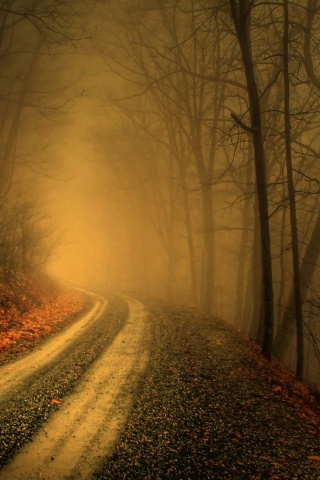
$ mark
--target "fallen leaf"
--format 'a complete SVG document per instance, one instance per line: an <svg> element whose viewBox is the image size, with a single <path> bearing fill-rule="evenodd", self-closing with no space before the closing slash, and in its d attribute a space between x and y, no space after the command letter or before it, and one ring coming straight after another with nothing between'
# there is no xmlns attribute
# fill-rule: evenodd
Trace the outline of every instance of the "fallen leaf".
<svg viewBox="0 0 320 480"><path fill-rule="evenodd" d="M279 386L274 386L272 389L273 392L281 392L282 390L283 389Z"/></svg>
<svg viewBox="0 0 320 480"><path fill-rule="evenodd" d="M309 460L318 461L320 462L320 456L315 456L316 455L312 456L309 456L307 457Z"/></svg>

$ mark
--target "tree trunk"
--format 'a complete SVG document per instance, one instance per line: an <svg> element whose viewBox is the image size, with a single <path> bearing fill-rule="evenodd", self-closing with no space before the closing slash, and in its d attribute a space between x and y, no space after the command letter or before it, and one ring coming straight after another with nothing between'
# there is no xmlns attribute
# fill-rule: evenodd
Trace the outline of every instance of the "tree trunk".
<svg viewBox="0 0 320 480"><path fill-rule="evenodd" d="M269 223L268 203L265 168L265 160L262 131L260 104L259 96L251 54L250 25L250 3L246 0L239 0L239 7L235 0L230 0L232 16L241 50L245 73L248 95L251 126L247 129L252 134L254 153L255 174L259 213L261 246L262 268L263 295L264 303L264 331L262 349L262 353L266 358L271 359L272 353L274 313L273 298L272 263Z"/></svg>
<svg viewBox="0 0 320 480"><path fill-rule="evenodd" d="M199 297L196 266L195 251L193 235L192 228L192 224L190 208L189 198L186 184L184 175L181 175L182 186L183 192L183 201L185 216L185 222L187 238L188 253L189 259L189 265L191 281L192 298L194 306L197 306Z"/></svg>
<svg viewBox="0 0 320 480"><path fill-rule="evenodd" d="M11 186L15 163L16 149L19 133L20 122L22 114L25 108L25 100L27 96L34 77L36 65L38 61L41 49L41 42L39 41L33 53L31 60L28 64L23 83L15 106L14 107L14 111L7 133L5 140L5 145L2 154L2 160L0 164L0 198L4 200Z"/></svg>
<svg viewBox="0 0 320 480"><path fill-rule="evenodd" d="M215 280L214 275L215 238L213 215L213 208L212 187L209 185L204 185L202 191L203 226L204 252L205 252L204 277L202 307L206 312L211 313L213 305L214 287Z"/></svg>
<svg viewBox="0 0 320 480"><path fill-rule="evenodd" d="M252 289L252 284L251 258L248 254L249 245L248 232L251 225L251 220L250 216L252 209L252 199L245 199L244 202L242 212L242 229L238 257L238 263L236 285L236 296L235 309L236 323L241 330L246 330L248 323L248 318L246 317L245 306L246 294L245 296L246 286L246 280L249 284L249 277ZM252 181L252 169L247 167L245 182L248 186ZM251 149L248 150L248 165L251 159ZM252 295L252 290L251 291L251 297Z"/></svg>
<svg viewBox="0 0 320 480"><path fill-rule="evenodd" d="M319 240L320 236L320 213L319 211L314 228L300 267L301 291L301 304L305 302L317 263L320 256L320 244ZM294 307L295 304L294 289L292 289L282 321L277 331L274 342L274 352L277 357L280 358L284 355L290 345L293 332L294 331L292 327Z"/></svg>
<svg viewBox="0 0 320 480"><path fill-rule="evenodd" d="M257 204L255 201L254 210L255 214L254 221L254 233L252 245L251 264L251 291L248 288L247 297L251 297L252 310L250 318L250 322L248 331L251 338L256 339L261 345L263 341L264 327L264 310L262 301L263 295L262 268L261 247L259 214Z"/></svg>
<svg viewBox="0 0 320 480"><path fill-rule="evenodd" d="M286 164L290 210L290 217L292 252L293 276L293 286L296 324L297 346L297 354L296 375L299 380L303 377L304 356L304 349L303 320L301 300L299 260L299 253L298 234L295 195L295 188L293 178L293 174L291 150L291 133L290 110L290 90L289 67L289 54L288 50L289 42L289 23L288 0L284 0L283 6L284 8L284 25L283 48L284 96L285 137Z"/></svg>

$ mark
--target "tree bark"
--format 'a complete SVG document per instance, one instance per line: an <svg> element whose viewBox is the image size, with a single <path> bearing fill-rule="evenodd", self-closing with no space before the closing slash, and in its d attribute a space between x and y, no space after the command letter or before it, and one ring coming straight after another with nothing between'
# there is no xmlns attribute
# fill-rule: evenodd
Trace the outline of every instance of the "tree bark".
<svg viewBox="0 0 320 480"><path fill-rule="evenodd" d="M297 345L297 349L296 378L301 379L303 375L304 357L304 338L303 319L301 299L299 263L299 250L298 235L294 181L293 176L291 149L291 132L290 109L290 89L289 66L289 23L288 0L284 0L283 6L284 8L284 25L283 48L283 63L284 85L284 111L285 133L285 150L288 188L290 209L290 221L291 231L292 253L293 277L293 287L296 325Z"/></svg>
<svg viewBox="0 0 320 480"><path fill-rule="evenodd" d="M214 287L215 279L214 271L215 239L213 212L213 202L212 187L208 185L202 187L202 199L203 221L203 225L204 251L206 260L204 264L204 278L202 307L206 312L211 313L213 306Z"/></svg>
<svg viewBox="0 0 320 480"><path fill-rule="evenodd" d="M320 244L319 240L320 236L320 212L319 212L306 250L300 267L301 291L301 303L303 304L306 300L309 291L309 287L313 277L317 264L317 262L320 256ZM295 301L294 293L294 289L292 289L285 312L283 316L281 324L277 331L274 342L274 350L275 356L281 358L290 346L293 330L292 326Z"/></svg>
<svg viewBox="0 0 320 480"><path fill-rule="evenodd" d="M264 331L262 347L262 353L267 359L272 359L272 351L274 320L272 265L269 222L267 190L265 168L265 158L263 141L261 115L259 95L254 70L251 51L250 26L250 13L251 3L246 0L239 0L239 4L234 0L230 0L231 10L233 20L238 40L242 55L248 94L250 117L250 126L248 130L251 132L253 141L255 172L259 213L261 246L262 266L263 297L264 303Z"/></svg>

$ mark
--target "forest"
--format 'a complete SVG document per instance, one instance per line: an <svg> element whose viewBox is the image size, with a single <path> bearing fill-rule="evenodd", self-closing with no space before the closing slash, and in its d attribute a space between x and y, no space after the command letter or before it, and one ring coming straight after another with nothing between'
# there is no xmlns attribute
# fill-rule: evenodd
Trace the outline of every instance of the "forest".
<svg viewBox="0 0 320 480"><path fill-rule="evenodd" d="M320 241L319 175L320 79L320 2L316 0L267 1L251 0L113 0L106 1L3 0L0 7L1 110L0 163L0 268L2 285L14 284L18 278L45 274L82 285L124 291L177 304L190 305L229 322L260 345L266 359L277 357L294 371L297 377L320 384Z"/></svg>

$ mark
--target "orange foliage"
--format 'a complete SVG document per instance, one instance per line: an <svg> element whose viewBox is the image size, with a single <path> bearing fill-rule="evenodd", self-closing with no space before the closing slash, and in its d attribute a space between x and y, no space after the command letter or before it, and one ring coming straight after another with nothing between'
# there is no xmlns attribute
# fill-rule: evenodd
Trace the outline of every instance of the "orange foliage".
<svg viewBox="0 0 320 480"><path fill-rule="evenodd" d="M19 279L13 284L0 284L0 355L13 349L17 353L21 353L37 343L42 338L60 329L64 324L68 323L74 318L76 314L84 310L88 303L88 299L85 295L73 290L61 290L57 286L42 280L40 284L29 279Z"/></svg>

